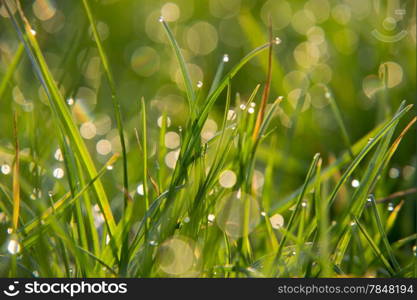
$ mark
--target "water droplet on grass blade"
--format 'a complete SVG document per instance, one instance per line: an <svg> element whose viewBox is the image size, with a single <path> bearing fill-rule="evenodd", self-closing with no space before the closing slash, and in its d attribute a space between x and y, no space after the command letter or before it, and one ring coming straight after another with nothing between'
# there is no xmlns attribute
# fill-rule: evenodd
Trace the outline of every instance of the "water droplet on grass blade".
<svg viewBox="0 0 417 300"><path fill-rule="evenodd" d="M164 23L164 19L165 20L163 16L161 16L158 18L158 22L162 23L163 21Z"/></svg>
<svg viewBox="0 0 417 300"><path fill-rule="evenodd" d="M151 240L150 242L149 240L149 245L153 246L157 246L158 244L155 240Z"/></svg>
<svg viewBox="0 0 417 300"><path fill-rule="evenodd" d="M7 248L9 253L14 255L15 254L19 253L21 249L20 243L15 239L14 238L9 241L8 246Z"/></svg>
<svg viewBox="0 0 417 300"><path fill-rule="evenodd" d="M54 158L58 161L63 161L63 156L60 148L59 148L55 151Z"/></svg>
<svg viewBox="0 0 417 300"><path fill-rule="evenodd" d="M137 193L142 196L144 195L144 188L142 183L138 185L137 188Z"/></svg>
<svg viewBox="0 0 417 300"><path fill-rule="evenodd" d="M248 110L248 112L249 114L253 114L255 111L253 107L250 107Z"/></svg>
<svg viewBox="0 0 417 300"><path fill-rule="evenodd" d="M3 164L1 167L1 172L6 175L8 175L11 171L11 167L7 164Z"/></svg>
<svg viewBox="0 0 417 300"><path fill-rule="evenodd" d="M109 170L113 170L113 166L111 165L110 165L106 167L108 171Z"/></svg>
<svg viewBox="0 0 417 300"><path fill-rule="evenodd" d="M275 37L274 42L274 44L278 45L279 44L283 41L278 37Z"/></svg>
<svg viewBox="0 0 417 300"><path fill-rule="evenodd" d="M67 100L67 104L70 106L72 106L74 103L74 99L72 98L68 98Z"/></svg>
<svg viewBox="0 0 417 300"><path fill-rule="evenodd" d="M203 86L203 82L202 81L198 81L196 85L198 87L196 88L201 88Z"/></svg>
<svg viewBox="0 0 417 300"><path fill-rule="evenodd" d="M241 104L240 107L241 110L245 110L246 109L246 105L245 104Z"/></svg>
<svg viewBox="0 0 417 300"><path fill-rule="evenodd" d="M388 211L394 211L394 204L393 203L389 203L388 206L387 210L388 208Z"/></svg>
<svg viewBox="0 0 417 300"><path fill-rule="evenodd" d="M215 215L213 214L209 214L208 216L208 220L209 222L213 222L215 219Z"/></svg>
<svg viewBox="0 0 417 300"><path fill-rule="evenodd" d="M369 194L367 198L367 204L370 205L375 201L375 198L373 194Z"/></svg>
<svg viewBox="0 0 417 300"><path fill-rule="evenodd" d="M236 112L233 110L229 110L227 114L227 120L234 120L236 117Z"/></svg>
<svg viewBox="0 0 417 300"><path fill-rule="evenodd" d="M359 187L360 186L360 182L356 179L353 179L351 183L351 186L355 188Z"/></svg>
<svg viewBox="0 0 417 300"><path fill-rule="evenodd" d="M54 168L53 175L54 177L58 179L60 179L64 177L64 170L61 168L56 168L55 170Z"/></svg>
<svg viewBox="0 0 417 300"><path fill-rule="evenodd" d="M223 62L229 62L229 55L228 54L224 54L223 57Z"/></svg>

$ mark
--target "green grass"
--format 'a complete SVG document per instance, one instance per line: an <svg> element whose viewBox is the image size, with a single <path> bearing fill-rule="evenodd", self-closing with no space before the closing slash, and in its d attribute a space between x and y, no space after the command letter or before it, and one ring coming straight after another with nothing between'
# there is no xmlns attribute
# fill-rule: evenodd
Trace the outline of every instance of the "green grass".
<svg viewBox="0 0 417 300"><path fill-rule="evenodd" d="M176 92L184 97L184 108L176 119L169 107L152 100L160 83L142 84L141 93L132 92L127 99L121 87L124 83L111 42L102 38L97 19L105 17L94 11L92 1L82 0L77 7L91 32L87 44L96 54L102 68L104 83L97 88L101 104L113 113L115 136L112 145L119 143L119 149L99 157L94 151L98 144L92 143L79 131L80 123L96 119L95 114L80 122L75 108L67 102L81 85L81 77L71 65L78 59L70 59L69 53L85 46L71 38L72 44L59 67L72 76L57 76L55 65L50 63L45 41L32 33L34 25L25 5L6 20L13 37L19 44L12 59L0 73L0 103L8 103L4 129L15 128L1 139L12 136L13 146L0 143L0 164L12 160L12 169L0 174L0 275L11 277L356 277L416 277L417 262L414 248L417 239L413 222L416 217L403 209L415 207L415 192L411 177L393 185L392 167L415 160L415 149L411 150L409 136L414 134L416 118L412 116L412 105L389 88L389 74L386 65L378 80L383 88L374 96L380 100L370 113L350 108L343 99L352 92L338 82L339 73L329 84L318 84L329 106L326 116L332 123L331 131L325 133L303 109L311 91L306 86L299 86L299 97L291 108L283 86L284 74L292 70L284 58L286 46L275 42L271 23L268 40L260 38L266 29L246 10L238 16L243 34L254 48L241 55L227 56L209 67L202 86L196 83L189 56L175 26L162 19L153 21L165 34L161 56L167 56L177 73ZM12 101L15 86L35 99L33 111L26 111ZM57 163L50 160L58 148L63 157L61 165L65 176L50 176ZM172 148L167 135L176 129L179 144ZM31 70L32 86L24 84L22 70ZM46 96L46 104L38 103L39 85ZM376 121L364 122L378 110L384 112ZM250 73L254 66L263 78L255 81ZM218 127L210 131L206 126L217 119ZM282 126L283 113L290 122ZM350 58L344 57L340 62L348 65ZM405 88L414 86L411 77ZM9 2L1 1L11 13ZM276 224L280 216L284 223Z"/></svg>

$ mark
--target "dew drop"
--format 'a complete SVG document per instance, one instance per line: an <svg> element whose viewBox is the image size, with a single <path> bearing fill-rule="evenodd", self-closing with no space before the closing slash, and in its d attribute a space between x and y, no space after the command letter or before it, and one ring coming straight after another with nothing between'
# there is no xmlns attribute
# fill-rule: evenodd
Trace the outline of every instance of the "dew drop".
<svg viewBox="0 0 417 300"><path fill-rule="evenodd" d="M138 185L137 188L137 193L142 196L144 195L144 187L142 183Z"/></svg>
<svg viewBox="0 0 417 300"><path fill-rule="evenodd" d="M72 98L68 98L67 101L66 101L69 106L72 106L74 103L74 99Z"/></svg>
<svg viewBox="0 0 417 300"><path fill-rule="evenodd" d="M248 110L249 115L250 114L253 114L255 111L256 110L252 107L251 106Z"/></svg>
<svg viewBox="0 0 417 300"><path fill-rule="evenodd" d="M326 92L325 95L326 98L329 99L331 98L331 96L330 92Z"/></svg>
<svg viewBox="0 0 417 300"><path fill-rule="evenodd" d="M196 85L198 87L196 88L201 88L203 86L203 82L202 81L198 81Z"/></svg>
<svg viewBox="0 0 417 300"><path fill-rule="evenodd" d="M241 104L240 107L241 110L245 110L246 109L246 105L245 104Z"/></svg>
<svg viewBox="0 0 417 300"><path fill-rule="evenodd" d="M164 23L164 19L165 20L163 16L161 16L158 18L158 22L162 23L163 21Z"/></svg>
<svg viewBox="0 0 417 300"><path fill-rule="evenodd" d="M367 203L370 204L373 202L374 202L375 198L373 194L369 194L369 196L367 198Z"/></svg>
<svg viewBox="0 0 417 300"><path fill-rule="evenodd" d="M352 221L350 224L350 226L356 226L356 222Z"/></svg>
<svg viewBox="0 0 417 300"><path fill-rule="evenodd" d="M190 222L190 218L189 217L185 217L183 221L185 223L189 223Z"/></svg>
<svg viewBox="0 0 417 300"><path fill-rule="evenodd" d="M262 211L261 214L264 218L267 214L265 213L267 212Z"/></svg>
<svg viewBox="0 0 417 300"><path fill-rule="evenodd" d="M255 107L256 105L256 103L255 102L251 102L250 105L250 107Z"/></svg>
<svg viewBox="0 0 417 300"><path fill-rule="evenodd" d="M274 42L277 46L279 44L283 41L278 37L275 37Z"/></svg>
<svg viewBox="0 0 417 300"><path fill-rule="evenodd" d="M236 112L233 110L228 110L227 116L227 120L228 120L230 121L235 119L236 117Z"/></svg>
<svg viewBox="0 0 417 300"><path fill-rule="evenodd" d="M394 210L394 206L393 203L389 203L388 205L388 209L387 207L388 211L393 211Z"/></svg>
<svg viewBox="0 0 417 300"><path fill-rule="evenodd" d="M229 62L229 55L228 54L224 54L223 57L223 62Z"/></svg>
<svg viewBox="0 0 417 300"><path fill-rule="evenodd" d="M106 167L108 171L109 170L113 170L113 166L111 165L110 165Z"/></svg>
<svg viewBox="0 0 417 300"><path fill-rule="evenodd" d="M15 254L19 253L21 249L21 247L19 243L16 239L11 239L8 244L8 246L7 248L9 253L14 255Z"/></svg>
<svg viewBox="0 0 417 300"><path fill-rule="evenodd" d="M209 214L208 216L208 220L209 222L213 222L215 219L215 215L213 214Z"/></svg>
<svg viewBox="0 0 417 300"><path fill-rule="evenodd" d="M31 34L34 36L36 36L37 32L35 30L31 29L30 30Z"/></svg>
<svg viewBox="0 0 417 300"><path fill-rule="evenodd" d="M359 187L360 186L360 182L356 179L353 179L351 183L351 186L355 188Z"/></svg>
<svg viewBox="0 0 417 300"><path fill-rule="evenodd" d="M61 168L56 168L55 170L54 168L53 175L54 177L58 179L60 179L64 177L64 170Z"/></svg>
<svg viewBox="0 0 417 300"><path fill-rule="evenodd" d="M412 249L414 256L417 256L417 247L415 244L412 248Z"/></svg>
<svg viewBox="0 0 417 300"><path fill-rule="evenodd" d="M302 207L305 208L307 207L307 202L305 201L304 200L301 204Z"/></svg>
<svg viewBox="0 0 417 300"><path fill-rule="evenodd" d="M155 240L151 240L150 242L149 240L149 244L152 246L157 246L158 244Z"/></svg>
<svg viewBox="0 0 417 300"><path fill-rule="evenodd" d="M12 228L7 228L7 233L10 234L14 231L13 230Z"/></svg>
<svg viewBox="0 0 417 300"><path fill-rule="evenodd" d="M11 167L7 164L3 164L1 167L1 172L6 175L8 175L11 171Z"/></svg>
<svg viewBox="0 0 417 300"><path fill-rule="evenodd" d="M59 148L55 151L54 158L58 161L63 161L63 155L60 148Z"/></svg>

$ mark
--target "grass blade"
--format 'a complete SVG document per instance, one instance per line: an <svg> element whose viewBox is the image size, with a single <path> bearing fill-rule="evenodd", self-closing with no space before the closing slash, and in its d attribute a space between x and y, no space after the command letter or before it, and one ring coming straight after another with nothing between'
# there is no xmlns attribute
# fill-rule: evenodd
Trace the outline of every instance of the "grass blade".
<svg viewBox="0 0 417 300"><path fill-rule="evenodd" d="M384 264L388 271L391 275L395 275L395 272L392 267L374 242L369 234L359 221L355 216L351 217L354 218L356 224L363 235L371 247L371 248L375 254L381 261Z"/></svg>
<svg viewBox="0 0 417 300"><path fill-rule="evenodd" d="M17 232L20 210L20 200L21 202L20 193L20 172L19 147L17 123L17 115L15 112L14 117L14 123L13 123L15 143L15 157L13 167L13 214L12 218L13 232Z"/></svg>
<svg viewBox="0 0 417 300"><path fill-rule="evenodd" d="M302 190L298 197L296 204L296 206L290 217L289 222L288 220L286 231L291 232L291 231L295 217L299 211L300 210L303 199L308 187L308 184L313 177L314 170L316 169L318 163L320 158L320 154L318 152L314 157L312 162L310 166L302 188ZM281 258L281 255L287 239L287 236L284 232L284 235L279 245L277 252L275 256L275 263L272 265L277 265L278 260ZM274 274L277 275L276 271Z"/></svg>
<svg viewBox="0 0 417 300"><path fill-rule="evenodd" d="M36 39L32 32L31 27L24 14L19 1L16 2L19 14L24 23L24 29L21 28L7 1L5 3L12 22L18 35L25 47L27 53L30 59L34 69L47 95L50 102L50 106L55 116L54 120L65 135L69 137L72 147L88 173L90 179L97 177L97 172L92 159L82 138L74 122L71 117L70 113L51 73ZM94 187L100 208L104 214L106 223L109 229L111 235L116 227L114 218L103 186L101 182L98 180L94 182Z"/></svg>
<svg viewBox="0 0 417 300"><path fill-rule="evenodd" d="M165 20L161 16L159 20L161 22L166 33L171 46L173 49L178 63L181 71L185 86L190 112L194 117L195 111L195 92L193 88L191 78L186 65L185 60L183 56L179 46L169 26Z"/></svg>
<svg viewBox="0 0 417 300"><path fill-rule="evenodd" d="M119 137L121 145L123 164L123 181L124 191L123 191L125 202L125 208L127 205L128 197L126 196L129 190L128 185L128 166L127 159L126 146L124 134L124 128L121 115L120 104L116 95L116 88L115 84L108 60L103 47L100 36L97 29L92 13L87 0L82 0L84 9L89 21L92 31L97 47L101 61L103 65L104 71L110 87L111 93L111 97L116 120Z"/></svg>
<svg viewBox="0 0 417 300"><path fill-rule="evenodd" d="M22 43L20 43L12 60L5 74L0 83L0 99L2 99L3 95L6 90L7 86L10 82L11 79L21 60L24 49L24 47Z"/></svg>

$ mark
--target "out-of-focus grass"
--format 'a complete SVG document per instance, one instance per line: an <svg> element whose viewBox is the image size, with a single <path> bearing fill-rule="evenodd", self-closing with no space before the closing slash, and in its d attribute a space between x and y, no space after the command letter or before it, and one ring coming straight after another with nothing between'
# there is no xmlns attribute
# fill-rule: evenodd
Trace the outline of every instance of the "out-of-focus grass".
<svg viewBox="0 0 417 300"><path fill-rule="evenodd" d="M0 1L0 126L0 215L1 275L6 276L142 276L258 277L271 276L416 276L415 180L416 136L411 104L415 96L415 1L398 1L398 7L375 6L372 2L318 0L300 1L192 1L178 0L162 3L148 0L134 1L21 1L21 8L12 0ZM390 37L402 30L408 33L396 42L383 41L373 30ZM269 14L272 22L273 39L267 37Z"/></svg>

